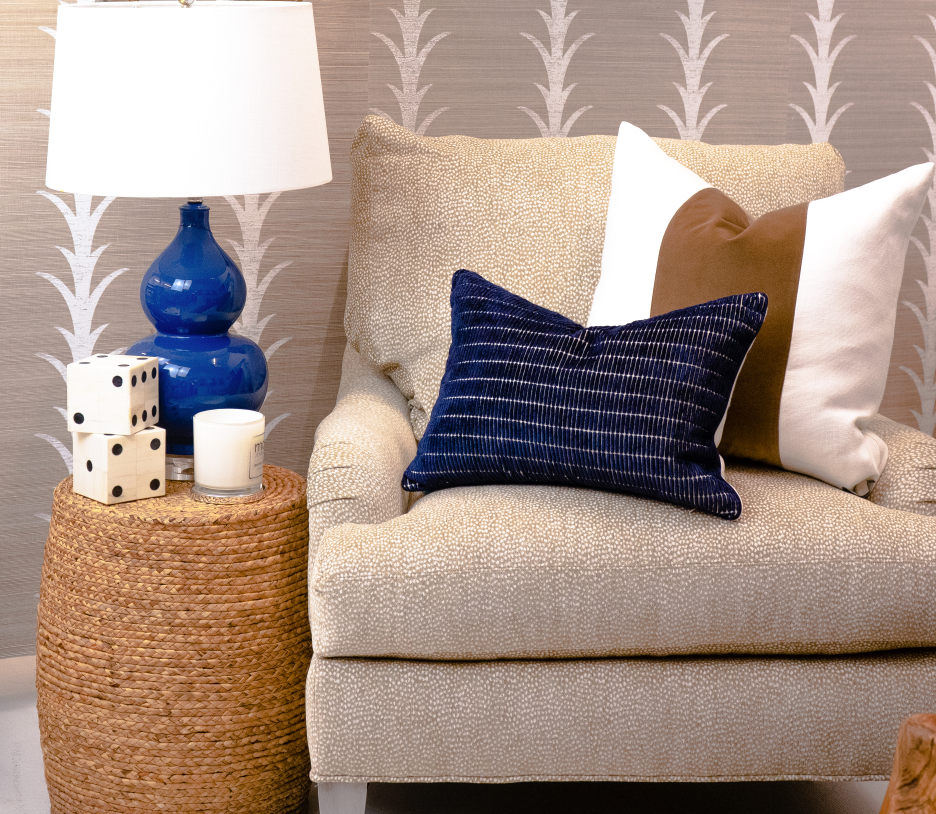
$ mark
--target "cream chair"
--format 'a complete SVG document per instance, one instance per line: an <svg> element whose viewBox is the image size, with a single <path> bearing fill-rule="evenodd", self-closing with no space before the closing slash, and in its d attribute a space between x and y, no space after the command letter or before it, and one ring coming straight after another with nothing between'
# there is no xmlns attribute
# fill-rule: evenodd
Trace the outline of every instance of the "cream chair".
<svg viewBox="0 0 936 814"><path fill-rule="evenodd" d="M726 475L745 503L741 519L731 522L642 498L585 489L543 486L457 487L416 498L399 487L438 392L449 344L448 287L453 271L467 267L529 299L584 323L598 277L615 138L500 140L418 137L380 118L368 117L355 140L346 350L337 407L318 429L309 472L310 542L309 598L314 654L307 681L307 727L314 779L324 814L363 812L367 782L487 782L597 780L881 779L888 776L900 720L936 707L936 440L879 416L871 426L890 447L887 468L867 501L800 474L731 461ZM845 167L831 146L726 147L659 139L663 149L739 202L752 215L842 191Z"/></svg>

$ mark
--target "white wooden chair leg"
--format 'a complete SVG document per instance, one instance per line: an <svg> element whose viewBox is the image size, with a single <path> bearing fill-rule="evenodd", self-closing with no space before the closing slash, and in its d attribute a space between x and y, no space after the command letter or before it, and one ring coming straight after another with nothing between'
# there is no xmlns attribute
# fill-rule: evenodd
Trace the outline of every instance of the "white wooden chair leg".
<svg viewBox="0 0 936 814"><path fill-rule="evenodd" d="M364 814L366 805L367 783L319 782L317 786L319 814Z"/></svg>

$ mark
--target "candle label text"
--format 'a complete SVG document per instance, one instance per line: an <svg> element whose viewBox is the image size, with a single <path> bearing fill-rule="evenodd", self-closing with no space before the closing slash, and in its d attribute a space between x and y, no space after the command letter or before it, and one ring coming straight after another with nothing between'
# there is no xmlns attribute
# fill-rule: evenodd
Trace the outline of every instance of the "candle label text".
<svg viewBox="0 0 936 814"><path fill-rule="evenodd" d="M263 473L264 453L264 434L256 435L252 440L249 474L249 479L261 478Z"/></svg>

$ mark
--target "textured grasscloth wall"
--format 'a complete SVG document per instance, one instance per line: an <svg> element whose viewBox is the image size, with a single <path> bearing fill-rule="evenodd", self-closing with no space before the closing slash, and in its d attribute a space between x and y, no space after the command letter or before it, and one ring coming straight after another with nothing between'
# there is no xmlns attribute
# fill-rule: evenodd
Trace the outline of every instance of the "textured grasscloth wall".
<svg viewBox="0 0 936 814"><path fill-rule="evenodd" d="M659 137L698 138L711 143L767 143L831 141L842 154L848 168L847 187L858 185L927 159L936 138L933 97L926 83L935 81L936 7L923 0L686 0L523 0L475 2L397 2L395 15L386 2L372 2L369 108L428 135L459 133L491 138L614 133L623 118ZM929 231L922 218L916 233L920 243L910 250L883 413L932 433L936 417L936 257L928 261Z"/></svg>
<svg viewBox="0 0 936 814"><path fill-rule="evenodd" d="M33 653L38 584L53 485L70 472L70 441L60 409L66 405L61 366L92 352L112 352L151 332L139 305L139 282L150 263L176 233L179 201L52 196L43 186L48 119L40 111L50 103L56 0L4 0L0 6L0 299L3 354L0 435L3 477L0 522L0 657ZM264 407L269 427L267 461L305 473L315 428L334 405L344 341L342 324L348 236L349 178L348 155L353 134L366 111L369 6L366 0L316 0L315 15L334 180L323 187L246 200L209 199L213 232L246 274L251 291L240 329L259 343L269 358L271 393ZM180 130L179 147L195 135ZM198 70L179 67L193 77Z"/></svg>
<svg viewBox="0 0 936 814"><path fill-rule="evenodd" d="M303 472L315 427L333 405L340 361L348 226L348 147L359 120L370 109L427 135L462 133L486 138L613 133L625 118L656 136L698 138L715 143L833 142L846 160L850 187L924 160L936 143L936 68L936 9L930 0L428 0L315 0L316 20L335 180L327 186L253 201L209 200L214 231L224 245L241 244L247 277L257 276L243 330L269 354L272 394L267 403L269 461ZM56 198L43 188L44 158L52 63L56 0L3 0L0 7L0 324L4 360L0 370L0 438L3 474L0 531L0 657L32 652L39 573L52 488L70 469L69 439L59 410L65 406L61 365L81 356L124 347L151 329L139 310L138 286L145 269L176 231L175 201ZM922 218L909 254L883 413L933 434L936 415L936 258L929 260L930 228Z"/></svg>

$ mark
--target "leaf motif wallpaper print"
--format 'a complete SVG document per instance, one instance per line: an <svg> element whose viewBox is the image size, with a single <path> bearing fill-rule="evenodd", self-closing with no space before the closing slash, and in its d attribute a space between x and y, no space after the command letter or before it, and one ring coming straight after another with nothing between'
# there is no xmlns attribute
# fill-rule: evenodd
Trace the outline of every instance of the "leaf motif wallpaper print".
<svg viewBox="0 0 936 814"><path fill-rule="evenodd" d="M577 10L566 15L566 0L551 0L551 15L537 9L545 24L549 35L549 50L535 36L524 32L520 34L533 44L542 58L545 65L549 85L548 89L538 82L534 84L542 95L546 105L548 123L544 122L538 114L529 108L521 105L519 109L527 113L537 126L541 137L565 137L576 120L586 111L590 109L592 105L582 107L570 114L563 124L562 118L564 107L569 96L575 87L575 83L564 88L565 75L573 55L586 40L594 35L594 31L580 36L565 50L565 42L569 26L577 14Z"/></svg>
<svg viewBox="0 0 936 814"><path fill-rule="evenodd" d="M832 16L834 0L818 0L818 18L811 14L807 14L814 27L818 46L813 49L812 44L798 34L791 35L805 50L809 56L815 75L815 86L806 81L802 82L808 90L813 102L814 112L813 117L798 104L790 103L791 107L801 116L808 128L813 143L829 142L832 130L838 118L855 103L849 102L841 106L829 117L829 112L832 95L842 82L837 82L830 86L831 72L838 54L856 35L852 35L842 38L833 48L832 39L836 26L843 15Z"/></svg>
<svg viewBox="0 0 936 814"><path fill-rule="evenodd" d="M49 107L58 0L21 0L0 4L0 334L5 350L0 370L0 440L4 466L0 468L0 658L34 652L35 616L43 551L55 485L67 475L71 444L60 410L65 407L64 365L91 352L112 352L153 331L139 304L139 285L144 272L177 232L179 201L166 199L93 198L44 189L48 119L38 111ZM323 187L227 202L222 198L208 199L214 234L241 265L251 282L248 303L238 329L259 338L270 365L270 390L264 408L268 421L267 460L304 473L315 427L333 407L344 344L342 325L350 195L347 156L356 127L367 112L368 19L371 5L365 0L317 0L314 11L335 180Z"/></svg>
<svg viewBox="0 0 936 814"><path fill-rule="evenodd" d="M36 193L48 200L62 213L70 231L73 249L56 246L67 262L72 278L72 289L56 275L45 271L36 271L37 275L53 285L65 300L72 323L72 331L56 325L55 329L65 338L72 357L66 363L49 353L37 352L36 356L50 363L61 376L64 384L67 364L94 354L96 342L108 324L103 324L93 329L92 325L97 305L109 284L128 269L123 268L109 273L91 289L91 284L97 262L107 246L93 249L94 233L101 218L115 197L106 197L94 207L92 195L73 194L73 209L60 197L43 188ZM58 452L70 475L74 467L70 447L49 434L40 432L35 435L49 444ZM55 38L55 30L47 26L38 26L39 30ZM54 410L66 421L66 413L63 407L55 405ZM50 111L40 107L35 113L49 117ZM35 515L44 521L49 516L40 512Z"/></svg>
<svg viewBox="0 0 936 814"><path fill-rule="evenodd" d="M681 139L702 140L706 126L718 111L726 107L726 103L717 105L704 114L702 120L698 120L702 99L712 83L700 87L701 75L706 62L714 48L729 35L724 33L712 39L703 49L702 41L706 26L716 12L711 11L703 17L704 0L688 0L689 15L677 11L685 29L687 41L687 48L669 34L661 33L662 37L673 46L679 56L685 75L685 86L674 83L683 101L684 121L667 105L657 105L660 109L667 113L676 125Z"/></svg>
<svg viewBox="0 0 936 814"><path fill-rule="evenodd" d="M108 285L128 269L124 268L110 272L90 290L96 264L108 245L93 249L94 236L97 225L107 208L115 199L111 197L102 199L94 208L92 195L73 194L74 211L61 197L40 189L37 193L52 202L63 215L71 233L73 250L60 246L56 246L66 260L71 272L73 289L50 272L38 271L36 275L52 284L64 299L72 320L72 331L56 325L55 329L65 338L72 357L66 363L49 353L37 352L36 356L50 363L62 377L61 404L65 401L64 387L67 364L87 357L94 353L97 341L108 325L104 324L92 329L95 310ZM45 433L35 435L51 444L63 459L70 475L72 471L72 456L68 446L58 439ZM66 419L65 407L55 406L64 423ZM39 517L44 519L45 515L38 512Z"/></svg>
<svg viewBox="0 0 936 814"><path fill-rule="evenodd" d="M402 14L395 9L390 9L396 19L402 34L403 46L402 52L391 37L379 31L371 32L384 43L393 55L399 70L401 88L388 82L387 86L392 91L399 105L402 127L422 135L437 116L445 111L447 107L438 108L430 114L417 126L418 110L424 96L432 86L419 87L420 70L433 47L452 32L447 31L435 35L420 48L419 43L421 32L427 18L434 9L429 9L420 15L420 0L404 0L404 10ZM378 108L371 108L371 112L392 120L390 116Z"/></svg>
<svg viewBox="0 0 936 814"><path fill-rule="evenodd" d="M928 214L921 215L921 220L926 228L926 246L916 235L910 238L923 260L925 268L925 278L916 280L922 292L924 300L922 310L914 301L906 300L902 303L912 312L919 324L923 343L912 345L919 357L921 372L902 364L899 369L910 377L919 395L920 407L911 411L920 430L930 435L936 431L936 221L936 180L928 195ZM936 120L928 107L914 101L911 105L922 114L930 133L930 145L922 148L927 160L936 162ZM928 39L915 34L915 39L924 47L936 73L936 50ZM925 82L935 109L936 107L936 87L930 81ZM935 30L936 16L927 15Z"/></svg>
<svg viewBox="0 0 936 814"><path fill-rule="evenodd" d="M270 209L281 193L273 193L267 195L261 204L259 194L244 195L243 205L233 196L224 196L236 216L241 229L242 241L238 243L232 239L228 241L238 257L238 265L245 278L247 290L246 304L239 318L232 327L232 332L245 336L259 344L264 329L275 314L270 314L260 320L259 313L265 292L279 272L290 265L291 261L283 261L270 269L260 280L260 268L265 252L275 238L270 238L261 244L260 236L264 221ZM273 417L265 413L266 421L264 438L268 438L271 431L291 414L285 413ZM265 358L269 361L275 351L292 338L287 336L271 344L264 351ZM273 391L268 389L265 401L271 397Z"/></svg>
<svg viewBox="0 0 936 814"><path fill-rule="evenodd" d="M261 342L270 365L268 461L304 473L316 426L334 405L344 345L343 318L349 226L350 145L362 117L372 109L428 136L458 134L495 139L616 133L620 120L630 120L656 137L701 137L709 143L801 143L828 136L846 159L848 187L862 184L921 161L936 148L936 15L931 0L890 0L871 0L313 0L334 177L329 185L271 196L209 200L214 234L239 262L249 283L249 302L236 329ZM153 199L86 199L44 189L46 118L38 111L49 106L57 0L18 0L0 5L0 331L6 357L0 368L0 479L0 657L33 652L36 596L53 487L67 474L70 442L63 428L63 364L91 350L111 352L152 331L139 306L139 279L178 228L177 202ZM908 256L889 379L882 412L933 433L936 413L936 271L933 216L936 189Z"/></svg>

